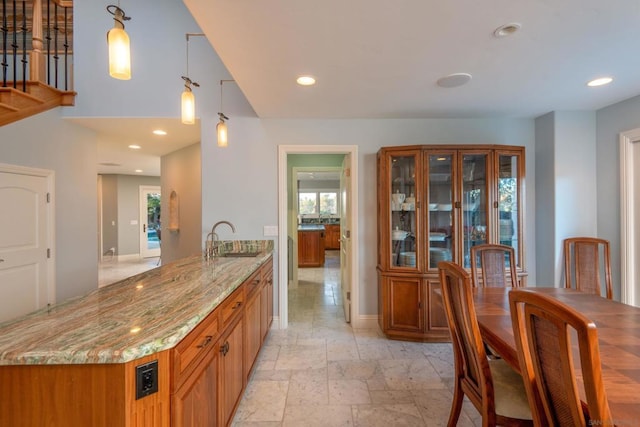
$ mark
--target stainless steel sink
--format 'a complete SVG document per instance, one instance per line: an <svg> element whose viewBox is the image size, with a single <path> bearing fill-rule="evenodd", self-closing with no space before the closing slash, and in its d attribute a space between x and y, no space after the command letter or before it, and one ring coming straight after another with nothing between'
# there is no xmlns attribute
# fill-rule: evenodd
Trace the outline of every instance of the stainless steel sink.
<svg viewBox="0 0 640 427"><path fill-rule="evenodd" d="M258 256L261 252L228 252L218 255L221 257L254 257Z"/></svg>

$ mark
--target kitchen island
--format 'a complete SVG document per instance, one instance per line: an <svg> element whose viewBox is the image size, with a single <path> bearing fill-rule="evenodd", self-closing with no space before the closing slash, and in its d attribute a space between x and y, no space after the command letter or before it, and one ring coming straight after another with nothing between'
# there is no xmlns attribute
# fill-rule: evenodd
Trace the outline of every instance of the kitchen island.
<svg viewBox="0 0 640 427"><path fill-rule="evenodd" d="M273 317L273 241L225 241L221 256L207 261L200 255L179 260L97 290L91 293L33 313L0 326L0 426L27 426L145 426L228 425L234 412Z"/></svg>
<svg viewBox="0 0 640 427"><path fill-rule="evenodd" d="M325 259L325 225L321 224L300 224L298 227L298 267L320 267L324 265Z"/></svg>

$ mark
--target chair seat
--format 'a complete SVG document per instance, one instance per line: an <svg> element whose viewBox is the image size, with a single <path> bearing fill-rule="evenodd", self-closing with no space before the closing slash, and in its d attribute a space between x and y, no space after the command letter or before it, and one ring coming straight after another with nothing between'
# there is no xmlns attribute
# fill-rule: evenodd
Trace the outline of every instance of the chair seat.
<svg viewBox="0 0 640 427"><path fill-rule="evenodd" d="M522 376L515 371L502 359L489 360L489 364L494 385L495 410L497 415L524 420L532 420L532 414L530 409Z"/></svg>

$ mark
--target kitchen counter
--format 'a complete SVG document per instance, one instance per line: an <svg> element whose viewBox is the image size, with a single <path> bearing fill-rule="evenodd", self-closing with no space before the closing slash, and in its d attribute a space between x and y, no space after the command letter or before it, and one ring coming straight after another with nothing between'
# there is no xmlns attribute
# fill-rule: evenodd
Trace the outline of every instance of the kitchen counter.
<svg viewBox="0 0 640 427"><path fill-rule="evenodd" d="M0 325L0 365L73 364L106 364L127 362L174 347L228 296L267 260L273 251L273 240L224 242L224 252L260 252L256 257L219 257L206 261L200 254L173 262L99 289L87 295L75 298Z"/></svg>

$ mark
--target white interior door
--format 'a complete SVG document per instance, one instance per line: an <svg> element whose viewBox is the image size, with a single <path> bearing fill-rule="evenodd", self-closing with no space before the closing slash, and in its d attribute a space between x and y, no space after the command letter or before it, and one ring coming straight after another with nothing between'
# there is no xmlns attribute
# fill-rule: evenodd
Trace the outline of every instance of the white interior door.
<svg viewBox="0 0 640 427"><path fill-rule="evenodd" d="M160 209L161 193L161 188L158 186L140 186L140 254L142 258L155 257L159 257L161 253L161 213Z"/></svg>
<svg viewBox="0 0 640 427"><path fill-rule="evenodd" d="M342 296L345 319L347 322L351 322L351 270L352 266L350 261L351 257L351 210L349 206L351 199L351 154L347 153L344 157L342 167L340 183L341 210L340 221L340 252L341 282Z"/></svg>
<svg viewBox="0 0 640 427"><path fill-rule="evenodd" d="M48 177L6 172L0 172L0 198L2 205L0 212L0 322L5 321L29 313L54 302L54 296L49 288L50 282L48 263L48 208L47 203Z"/></svg>

